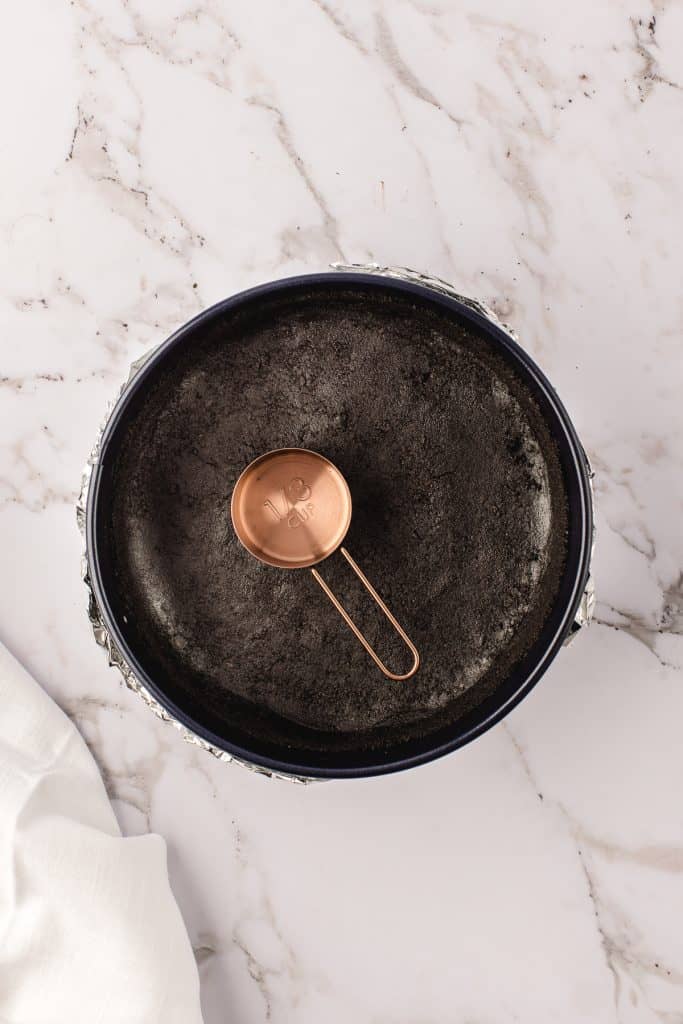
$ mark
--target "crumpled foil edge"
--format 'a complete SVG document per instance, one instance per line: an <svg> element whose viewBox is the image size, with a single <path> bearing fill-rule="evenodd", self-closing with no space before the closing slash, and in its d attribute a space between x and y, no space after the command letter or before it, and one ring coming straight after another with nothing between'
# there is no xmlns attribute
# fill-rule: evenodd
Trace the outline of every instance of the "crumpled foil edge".
<svg viewBox="0 0 683 1024"><path fill-rule="evenodd" d="M122 655L102 618L89 575L86 527L87 504L92 473L99 460L102 436L114 407L141 369L156 350L156 345L132 364L127 378L113 401L108 405L94 445L82 474L80 492L76 507L76 517L82 540L81 574L88 593L88 616L95 640L106 652L109 666L117 669L128 689L137 694L159 719L172 725L185 741L205 751L222 762L237 764L259 775L302 784L325 781L321 779L275 771L237 757L203 739L170 714L154 697L137 677ZM501 321L494 310L481 301L461 295L452 285L442 279L403 267L382 266L376 263L346 264L338 262L331 264L333 270L359 272L414 282L432 290L449 296L488 319L520 345L518 335L510 326ZM570 632L565 640L565 646L581 628L589 624L595 607L594 577L590 574ZM590 481L591 506L594 507L592 479L594 474L584 450Z"/></svg>
<svg viewBox="0 0 683 1024"><path fill-rule="evenodd" d="M502 321L494 310L481 300L468 297L459 293L452 284L440 278L400 266L385 266L375 262L365 263L350 263L336 262L331 264L332 268L339 271L371 274L419 284L427 288L455 299L461 304L485 317L522 347L518 334L510 325ZM588 577L574 620L564 641L564 646L570 643L581 629L589 625L594 613L596 603L594 577L590 569ZM592 566L595 547L595 503L593 483L594 472L585 450L581 444L581 451L585 462L589 480L589 496L593 529L590 560Z"/></svg>

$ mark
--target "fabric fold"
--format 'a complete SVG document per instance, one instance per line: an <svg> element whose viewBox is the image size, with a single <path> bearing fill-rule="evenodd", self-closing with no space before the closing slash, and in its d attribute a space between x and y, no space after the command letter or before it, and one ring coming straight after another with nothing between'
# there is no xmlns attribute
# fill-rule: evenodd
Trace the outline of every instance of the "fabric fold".
<svg viewBox="0 0 683 1024"><path fill-rule="evenodd" d="M158 835L122 837L96 764L76 728L17 661L0 644L0 948L0 1021L6 1024L201 1024L198 976L190 942L169 885L165 841Z"/></svg>

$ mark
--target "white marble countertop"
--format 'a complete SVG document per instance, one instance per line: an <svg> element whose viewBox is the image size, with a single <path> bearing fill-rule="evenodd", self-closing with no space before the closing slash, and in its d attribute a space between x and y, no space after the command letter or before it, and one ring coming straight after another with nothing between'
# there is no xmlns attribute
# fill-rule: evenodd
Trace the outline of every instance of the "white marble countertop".
<svg viewBox="0 0 683 1024"><path fill-rule="evenodd" d="M26 0L7 11L0 46L2 160L0 164L0 418L0 637L76 721L97 758L125 831L157 830L168 842L171 878L200 963L205 1021L390 1024L683 1022L683 643L682 162L683 6L666 0L539 5L526 0L370 0L365 4L326 0ZM134 359L201 308L250 284L325 266L339 259L409 265L441 276L492 304L517 330L565 400L594 464L598 505L597 622L564 651L532 694L506 720L473 745L436 763L393 777L304 787L262 779L192 748L125 689L92 640L86 617L74 507L83 465L105 408Z"/></svg>

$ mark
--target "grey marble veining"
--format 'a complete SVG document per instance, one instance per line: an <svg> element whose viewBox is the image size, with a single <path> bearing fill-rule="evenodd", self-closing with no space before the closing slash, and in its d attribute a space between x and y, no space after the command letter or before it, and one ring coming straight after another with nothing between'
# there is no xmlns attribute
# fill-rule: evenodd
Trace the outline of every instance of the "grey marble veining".
<svg viewBox="0 0 683 1024"><path fill-rule="evenodd" d="M206 1020L405 1024L451 1021L674 1022L683 1019L683 823L680 812L683 702L683 428L680 276L683 194L682 12L674 2L551 5L409 0L356 5L320 0L143 3L139 0L26 1L11 10L12 29L0 39L4 157L0 171L0 421L0 637L77 722L97 758L125 831L158 830L168 840L170 872L200 966ZM557 659L542 683L504 723L458 754L402 776L305 788L266 780L214 761L155 719L106 667L86 620L74 513L81 472L101 419L133 360L210 302L261 280L322 268L334 260L410 265L452 281L462 293L479 296L513 327L556 385L579 429L594 467L598 513L597 622Z"/></svg>

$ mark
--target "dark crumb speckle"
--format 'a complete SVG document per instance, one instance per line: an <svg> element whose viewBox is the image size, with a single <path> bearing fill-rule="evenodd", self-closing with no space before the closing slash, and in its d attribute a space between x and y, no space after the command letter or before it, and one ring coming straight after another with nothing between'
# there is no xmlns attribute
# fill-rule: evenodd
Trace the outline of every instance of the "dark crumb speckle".
<svg viewBox="0 0 683 1024"><path fill-rule="evenodd" d="M107 544L118 583L115 605L128 616L130 637L148 669L174 701L217 732L300 750L340 751L392 746L443 728L498 686L534 643L552 606L565 559L566 499L557 451L543 416L521 380L484 339L435 310L417 306L410 297L328 286L269 298L203 326L195 338L178 346L153 375L122 436L105 502ZM423 666L409 683L390 683L378 672L307 571L276 570L259 564L238 545L230 521L230 496L239 472L259 453L282 446L306 447L323 453L343 470L353 495L353 519L346 545L419 646ZM321 564L320 571L391 667L404 668L406 653L338 554Z"/></svg>

